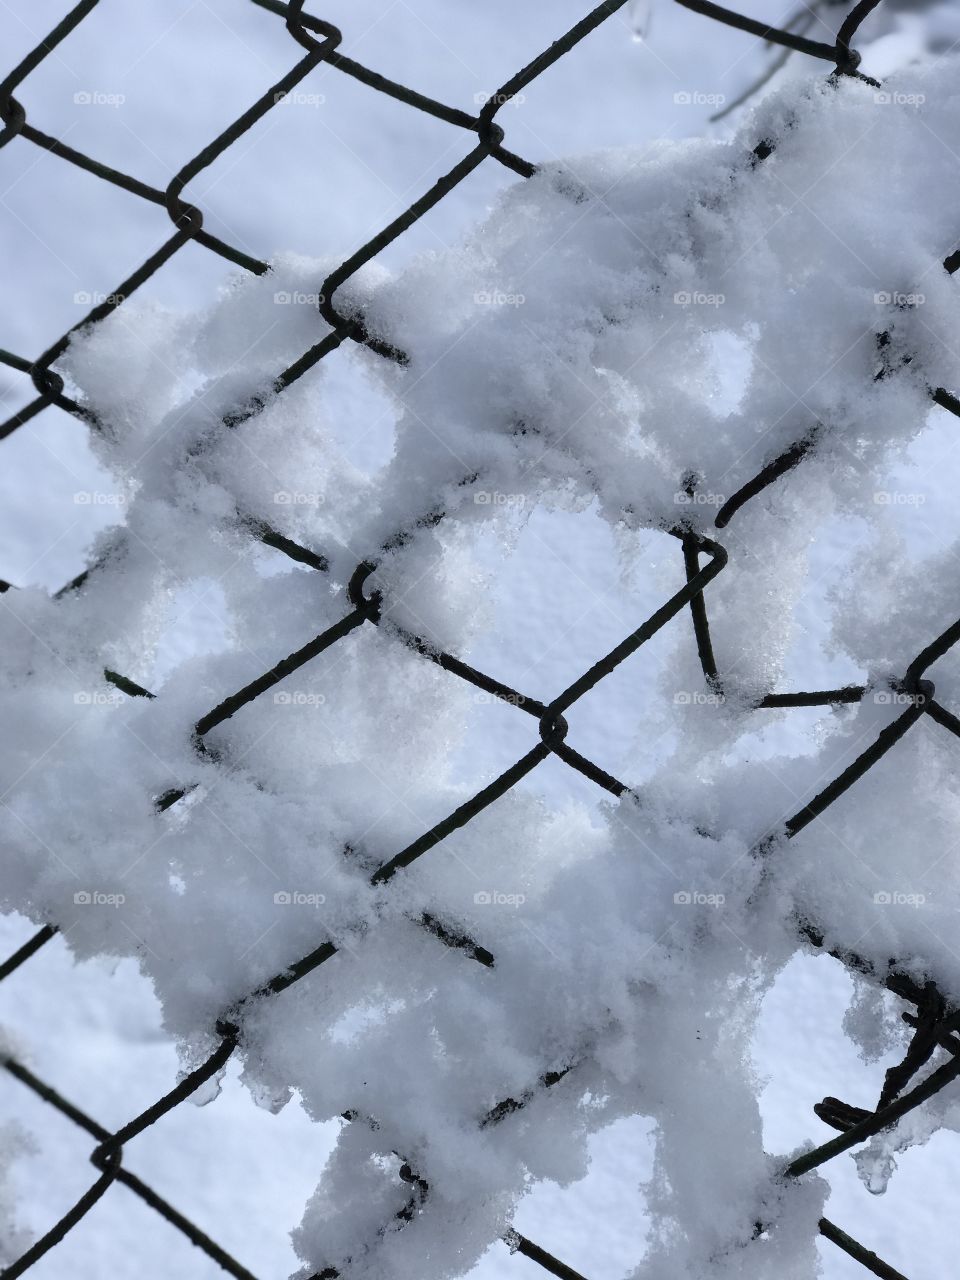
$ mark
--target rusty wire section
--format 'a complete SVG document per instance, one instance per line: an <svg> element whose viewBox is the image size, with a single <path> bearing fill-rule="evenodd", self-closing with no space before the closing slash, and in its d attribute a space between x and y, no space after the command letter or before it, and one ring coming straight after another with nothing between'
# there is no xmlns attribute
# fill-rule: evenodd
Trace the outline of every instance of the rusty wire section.
<svg viewBox="0 0 960 1280"><path fill-rule="evenodd" d="M76 330L104 319L191 240L252 273L265 274L270 267L203 229L203 211L182 199L184 188L322 62L410 107L460 127L477 139L465 156L424 195L341 265L320 286L320 311L332 331L274 378L272 391L281 392L347 340L364 344L385 359L406 364L405 353L368 333L361 314L341 312L335 304L338 289L489 158L528 178L536 167L506 148L496 117L502 106L628 2L605 0L494 93L475 117L386 78L337 51L343 36L335 26L303 12L304 0L251 0L284 20L288 32L304 52L291 70L159 190L66 145L32 126L14 92L100 2L81 0L0 85L0 147L19 137L149 202L165 207L175 231L164 245L34 361L0 349L0 361L30 376L38 395L0 427L1 440L52 404L100 429L94 412L65 395L63 378L53 368ZM564 712L678 614L689 607L703 676L711 691L723 691L723 677L711 642L704 590L727 564L724 546L682 524L668 530L682 545L686 586L547 706L402 630L397 640L458 678L518 708L538 721L541 742L488 786L378 868L370 879L383 884L488 807L552 753L616 798L630 789L567 744ZM278 995L336 954L337 946L328 939L224 1012L215 1027L219 1045L209 1058L145 1111L113 1134L10 1056L1 1062L8 1073L92 1136L97 1144L90 1158L100 1175L66 1215L1 1275L14 1280L57 1245L115 1182L126 1186L236 1280L256 1280L250 1271L122 1165L124 1146L186 1099L224 1066L239 1044L245 1005L252 999ZM783 1167L781 1177L799 1177L898 1121L960 1075L960 1009L950 1005L932 981L920 986L892 960L882 972L851 950L829 952L850 969L879 982L913 1008L901 1016L915 1030L903 1061L888 1070L876 1109L869 1112L828 1096L814 1110L839 1135ZM859 757L793 816L753 848L758 858L801 832L887 753L924 714L960 738L960 720L937 701L925 671L960 640L960 619L919 653L896 685L910 704ZM358 564L348 587L350 609L340 621L201 717L194 728L194 744L203 755L205 734L354 630L379 623L381 599L363 590L378 561ZM817 42L788 29L772 28L706 0L677 0L686 7L772 43L828 61L832 76L862 76L852 40L860 24L880 0L860 0L841 22L834 45ZM725 528L741 508L812 454L825 431L818 422L729 499L715 517L717 531ZM867 689L850 685L839 689L771 694L756 703L757 708L819 706L860 701ZM415 923L466 958L494 970L495 958L479 941L426 913ZM327 559L257 520L240 518L249 535L318 572L328 572ZM826 1219L820 1220L820 1232L876 1277L905 1280L902 1274ZM504 1243L562 1280L584 1280L581 1274L532 1241L509 1229ZM571 1065L542 1075L520 1099L506 1098L488 1111L480 1124L494 1125L575 1068ZM431 1188L405 1161L398 1172L411 1194L395 1225L401 1227L419 1214ZM446 517L439 506L412 519L380 548L383 554ZM0 966L0 979L9 976L57 933L48 924ZM255 399L223 416L223 429L235 429L262 410L265 400ZM128 696L150 698L154 695L119 673L106 669L104 678ZM960 417L960 399L943 387L929 387L930 399ZM798 934L816 948L825 944L815 920L797 920ZM171 788L154 799L157 812L170 808L188 793L190 786ZM777 138L760 138L751 161L757 167L776 150ZM888 334L876 334L881 380L890 370L885 359ZM76 591L99 566L94 564L57 594ZM950 275L960 269L960 247L942 263ZM331 1280L340 1272L327 1266L312 1280ZM344 1121L377 1123L350 1110ZM938 1054L941 1063L914 1083ZM692 496L696 478L681 481Z"/></svg>

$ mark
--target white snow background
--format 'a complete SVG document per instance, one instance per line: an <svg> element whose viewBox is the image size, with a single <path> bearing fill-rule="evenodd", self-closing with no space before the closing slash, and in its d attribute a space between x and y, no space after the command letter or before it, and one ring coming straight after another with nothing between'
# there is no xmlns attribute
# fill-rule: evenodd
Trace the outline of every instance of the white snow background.
<svg viewBox="0 0 960 1280"><path fill-rule="evenodd" d="M124 5L105 0L18 90L32 123L162 188L175 170L291 65L297 53L279 18L239 1ZM316 98L279 107L196 181L187 196L204 209L206 228L264 258L286 253L339 262L405 207L466 151L467 136L321 66L300 89ZM662 1L647 21L643 4L611 19L500 114L510 147L541 164L610 148L649 146L718 131L706 122L719 97L735 98L770 61L757 41ZM299 1264L288 1238L319 1181L339 1125L310 1124L296 1099L276 1115L256 1107L231 1066L219 1097L202 1107L182 1105L131 1144L126 1163L264 1280L292 1272ZM535 514L506 562L490 550L492 626L466 656L474 664L547 698L585 669L661 601L680 560L677 547L661 558L649 534L651 574L624 581L615 535L594 509ZM43 1077L110 1129L118 1127L171 1087L179 1064L149 984L130 959L73 961L58 938L0 988L0 1027L22 1057ZM31 357L78 319L77 295L107 293L171 233L166 214L18 140L0 154L7 292L0 345ZM467 110L584 14L575 2L472 5L450 0L375 5L355 2L325 5L322 16L342 26L345 53L405 83ZM843 1028L853 983L828 957L790 961L766 999L753 1047L768 1152L831 1136L811 1109L827 1093L870 1107L896 1050L878 1037L876 1059L865 1063ZM77 493L115 494L116 482L96 461L82 424L51 408L2 443L2 576L18 585L56 589L82 569L94 534L118 520L118 504L76 501ZM908 654L934 636L955 608L917 568L925 560L951 596L957 468L953 419L935 410L889 484L923 499L889 509L887 539L873 546L898 569L862 627L855 593L845 614L848 653L867 652L870 630L895 624ZM648 1120L624 1118L590 1139L590 1171L565 1187L542 1181L521 1204L515 1226L593 1280L627 1277L644 1256L646 1224L640 1184L652 1174ZM915 1280L952 1274L956 1245L954 1189L960 1160L956 1134L942 1133L903 1154L883 1199L868 1195L850 1156L829 1163L827 1215ZM215 1276L219 1268L120 1186L32 1270L36 1277ZM42 1233L93 1181L89 1137L6 1078L1 1098L12 1159L7 1173L14 1220L32 1234ZM855 515L832 514L810 550L810 568L786 648L782 688L819 687L865 678L865 670L831 651L826 604L830 589L848 586L852 549L867 533ZM616 773L629 759L631 782L655 771L662 746L650 729L662 719L661 650L655 641L640 653L629 679L612 679L577 713L575 746ZM324 362L326 419L340 449L361 474L387 464L393 447L392 409L357 354L346 348ZM209 578L175 592L144 682L155 689L190 655L229 653L232 642L223 589ZM187 312L209 306L232 270L222 260L191 244L159 271L123 310L141 318L126 334L129 352L165 333L162 317L151 328L150 303ZM423 251L451 249L518 179L490 160L382 257L382 265L397 273ZM878 13L859 39L868 72L883 77L917 59L950 65L955 9ZM456 777L477 786L519 755L513 709L480 705L456 757ZM13 65L63 14L50 0L0 9L4 68ZM821 715L796 711L776 718L751 741L752 761L813 751ZM529 782L551 801L596 806L599 791L551 760ZM497 1243L471 1273L483 1277L535 1276L540 1270ZM852 1024L862 1039L895 1003L866 996ZM822 1242L823 1275L837 1279L865 1274L831 1245ZM31 935L36 925L13 914L0 920L4 956ZM6 412L31 397L28 381L2 368ZM796 55L782 78L823 78L827 68ZM736 407L729 376L720 373L714 391L720 412ZM948 140L937 142L952 192L960 164ZM888 822L878 784L868 795L874 822ZM75 103L77 93L122 97L120 105ZM957 353L943 350L940 368L957 368ZM878 219L884 216L884 178L878 174ZM847 820L868 801L853 792ZM720 369L730 369L735 352L720 349Z"/></svg>

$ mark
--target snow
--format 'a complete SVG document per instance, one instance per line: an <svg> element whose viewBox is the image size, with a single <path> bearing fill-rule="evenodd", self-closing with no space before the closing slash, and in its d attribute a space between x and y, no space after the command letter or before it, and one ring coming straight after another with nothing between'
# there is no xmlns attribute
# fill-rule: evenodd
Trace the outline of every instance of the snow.
<svg viewBox="0 0 960 1280"><path fill-rule="evenodd" d="M418 232L419 257L377 263L345 286L340 302L362 298L368 325L411 357L400 370L363 351L340 352L233 430L218 424L326 332L314 296L340 256L275 255L269 276L230 280L215 303L174 306L176 276L75 342L62 365L104 424L90 458L66 444L74 520L56 538L73 542L79 517L104 561L80 591L53 601L44 589L69 558L23 546L3 608L5 709L21 733L5 747L4 906L61 927L74 957L117 957L134 1009L148 977L162 1008L163 1063L90 1108L117 1126L170 1086L173 1037L188 1065L210 1052L215 1018L328 936L339 954L279 996L244 1006L241 1081L264 1110L250 1120L235 1075L202 1113L181 1108L162 1123L186 1136L200 1114L240 1118L286 1156L286 1135L306 1134L312 1152L275 1193L293 1237L305 1276L331 1264L354 1276L398 1277L526 1265L488 1252L545 1185L576 1188L607 1134L650 1117L653 1153L625 1248L610 1251L611 1276L814 1276L817 1226L832 1173L783 1184L774 1176L813 1127L770 1144L749 1047L780 976L798 963L797 913L881 965L894 954L956 998L960 975L949 941L958 888L949 856L956 806L951 737L925 720L818 823L761 862L750 852L901 712L886 684L948 623L953 547L922 545L913 516L940 526L950 479L942 457L927 503L876 500L905 493L904 458L924 461L944 428L927 387L960 385L950 334L954 286L937 265L953 244L957 177L942 157L959 109L949 58L889 78L890 103L862 83L791 82L769 95L731 138L638 146L549 161L533 180L510 185L483 223L456 240L478 192L459 194L442 237ZM738 514L721 539L731 559L705 591L726 700L705 689L685 613L569 711L570 743L640 792L613 803L554 759L384 887L368 876L538 742L535 722L516 707L491 701L402 645L408 630L547 703L683 585L675 523L710 533L718 505L817 419L827 426L811 458ZM365 590L383 593L383 622L362 627L211 732L199 757L191 733L200 715L349 612L346 582L366 557L380 561ZM766 691L869 681L859 707L806 714L748 710ZM329 574L294 567L249 538L252 518L328 556ZM873 1164L955 1122L948 1097L872 1147ZM296 1266L286 1245L248 1240L250 1214L232 1212L234 1250L269 1271ZM415 926L424 910L477 938L497 959L491 971ZM404 1159L430 1185L421 1213L400 1229L412 1186L397 1173ZM910 362L874 384L878 327ZM105 665L144 684L156 700L126 698L103 680ZM40 1231L86 1184L56 1201L34 1190ZM478 1123L501 1099L532 1096L494 1125ZM171 786L197 788L162 815L152 802ZM877 296L923 289L923 304L903 310ZM750 152L758 136L778 139L773 156L754 167ZM931 672L949 706L949 656ZM905 872L905 840L931 860ZM446 516L434 529L412 526L441 503ZM66 1070L63 1087L87 1081L82 1061ZM413 535L385 555L378 550L400 528ZM702 501L682 502L691 469ZM938 199L917 202L934 173Z"/></svg>

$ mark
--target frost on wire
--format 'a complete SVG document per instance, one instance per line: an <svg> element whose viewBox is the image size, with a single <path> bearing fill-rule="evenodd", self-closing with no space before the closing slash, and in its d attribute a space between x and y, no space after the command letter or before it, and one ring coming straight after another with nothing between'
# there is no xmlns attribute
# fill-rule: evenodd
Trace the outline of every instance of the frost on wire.
<svg viewBox="0 0 960 1280"><path fill-rule="evenodd" d="M955 741L925 719L818 822L786 844L783 824L902 712L894 681L954 617L960 577L955 549L910 553L894 521L904 454L935 421L930 386L960 386L954 284L940 265L958 235L960 169L944 148L960 127L955 67L947 61L876 89L859 80L797 85L765 101L731 142L697 141L576 158L519 183L458 249L423 256L395 277L371 267L345 285L337 304L409 358L402 368L364 352L364 375L391 404L395 447L382 467L363 469L343 439L365 423L332 424L326 364L274 397L271 379L328 331L312 299L332 265L284 256L266 277L236 280L201 317L129 305L74 341L62 365L100 425L94 447L123 495L123 520L98 539L85 583L55 599L34 588L8 593L2 620L5 716L20 732L4 742L3 905L61 928L75 955L134 955L153 982L188 1066L211 1053L218 1018L328 938L338 954L278 995L245 1001L239 1018L244 1077L260 1104L279 1110L295 1090L314 1119L351 1115L294 1239L308 1277L329 1267L358 1280L460 1275L505 1231L532 1180L581 1178L589 1133L636 1113L656 1122L656 1174L644 1193L654 1224L636 1280L804 1280L817 1274L815 1238L827 1186L819 1176L780 1177L792 1152L765 1153L748 1044L763 993L804 942L799 920L883 970L889 959L960 1003L960 963L952 944L958 885L952 847L958 807ZM720 680L705 683L687 611L667 625L668 662L652 677L642 648L628 660L637 681L655 680L670 733L636 754L624 794L594 810L516 787L384 884L371 874L478 791L451 771L452 753L468 746L476 692L410 645L468 656L489 622L475 544L493 536L510 555L521 525L541 508L598 513L616 532L628 573L681 552L671 529L718 537L730 558L705 592ZM350 613L347 585L363 561L377 562L362 591L381 600L380 625L360 627L201 736L194 729L209 710ZM772 692L821 686L834 671L869 688L858 704L823 708L803 750L760 750L757 702ZM230 618L226 644L176 662L159 650L172 592L190 582L216 583ZM817 532L854 520L861 532L814 645L798 645ZM860 1156L864 1178L881 1182L891 1149L959 1121L946 1095ZM716 533L717 510L773 458L809 435L809 456ZM294 565L250 536L265 525L325 558L328 571ZM421 928L424 915L481 945L491 965ZM941 703L960 693L948 658L933 670ZM126 696L103 672L118 672L157 696ZM528 694L547 703L563 690L538 687L534 651Z"/></svg>

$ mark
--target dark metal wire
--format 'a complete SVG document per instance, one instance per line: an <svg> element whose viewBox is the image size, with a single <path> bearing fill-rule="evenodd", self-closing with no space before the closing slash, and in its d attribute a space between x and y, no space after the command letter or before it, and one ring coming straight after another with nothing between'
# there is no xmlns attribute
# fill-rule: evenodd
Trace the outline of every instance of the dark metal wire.
<svg viewBox="0 0 960 1280"><path fill-rule="evenodd" d="M360 64L339 51L343 36L335 26L303 12L303 0L251 0L281 18L304 54L276 84L194 157L160 191L32 127L14 92L100 2L81 0L0 84L0 148L18 137L166 211L176 229L170 239L102 302L33 361L0 349L0 362L31 377L37 397L0 427L0 440L53 404L100 430L94 411L64 394L64 380L53 367L77 329L104 320L191 240L252 273L265 274L269 265L203 230L203 211L181 198L189 183L256 123L313 68L324 63L397 101L477 136L475 145L442 179L328 276L322 285L320 311L331 332L275 377L270 388L223 416L223 429L236 429L263 409L270 394L281 392L349 338L387 359L405 364L406 354L367 329L363 315L334 298L357 271L403 234L489 157L526 178L536 167L503 146L504 131L495 121L501 107L624 5L627 0L605 0L499 89L476 116L427 97ZM535 718L541 741L490 784L372 872L371 882L384 884L494 802L552 754L614 796L626 796L630 788L568 745L565 712L681 612L689 607L701 670L711 691L723 693L722 667L711 640L705 591L728 562L725 547L684 524L665 530L681 542L686 584L609 653L546 705L406 631L393 629L396 640L457 678ZM249 1270L122 1165L124 1146L175 1108L224 1067L242 1039L244 1008L255 998L278 995L337 953L333 939L319 939L314 949L263 981L216 1021L217 1044L205 1061L142 1113L112 1134L10 1055L0 1061L10 1075L97 1140L91 1159L100 1175L71 1209L2 1276L19 1277L66 1236L114 1182L125 1186L237 1280L254 1280ZM916 1010L902 1016L915 1031L902 1062L889 1070L876 1108L872 1111L826 1097L814 1110L839 1136L787 1164L781 1177L799 1177L891 1125L960 1076L960 1016L930 980L921 986L892 959L882 971L852 950L828 952L855 972L871 976ZM926 671L960 640L959 619L915 657L897 687L911 703L862 754L795 814L756 843L754 855L764 861L805 828L895 746L923 716L960 737L960 719L937 702ZM381 596L363 591L381 556L446 517L440 508L411 521L354 571L347 593L351 608L339 621L210 710L194 726L197 755L219 758L204 740L238 711L356 629L380 624ZM677 0L690 9L775 44L828 61L836 74L861 77L852 37L879 0L860 0L841 23L834 45L817 42L787 28L771 27L705 0ZM714 524L721 531L740 510L814 454L830 431L819 421L765 466L720 508ZM454 919L425 913L411 921L463 957L495 972L496 957ZM329 560L251 516L237 512L237 527L299 564L327 573ZM861 701L867 689L853 686L838 689L770 694L755 703L757 709L832 705ZM502 1123L538 1094L577 1070L576 1058L545 1072L518 1098L506 1098L479 1115L481 1127ZM876 1276L899 1280L906 1278L827 1219L820 1220L821 1234ZM561 1280L585 1280L575 1270L511 1228L503 1237L506 1244ZM429 1200L429 1184L404 1160L398 1175L412 1190L398 1221L412 1222ZM12 975L58 932L47 924L0 966L0 980ZM105 669L104 679L127 696L151 699L154 694L120 673ZM172 807L197 785L184 779L155 799L158 812ZM797 920L798 935L815 948L825 945L816 921ZM943 387L929 388L932 400L960 417L960 400ZM776 149L777 140L764 137L754 149L752 166L762 164ZM890 335L879 333L880 378L892 374L886 354ZM60 590L57 596L81 590L100 560ZM960 269L960 247L943 261L949 275ZM917 1082L917 1078L941 1051L948 1058ZM681 482L692 495L697 479L688 472ZM340 1274L326 1266L314 1280Z"/></svg>

